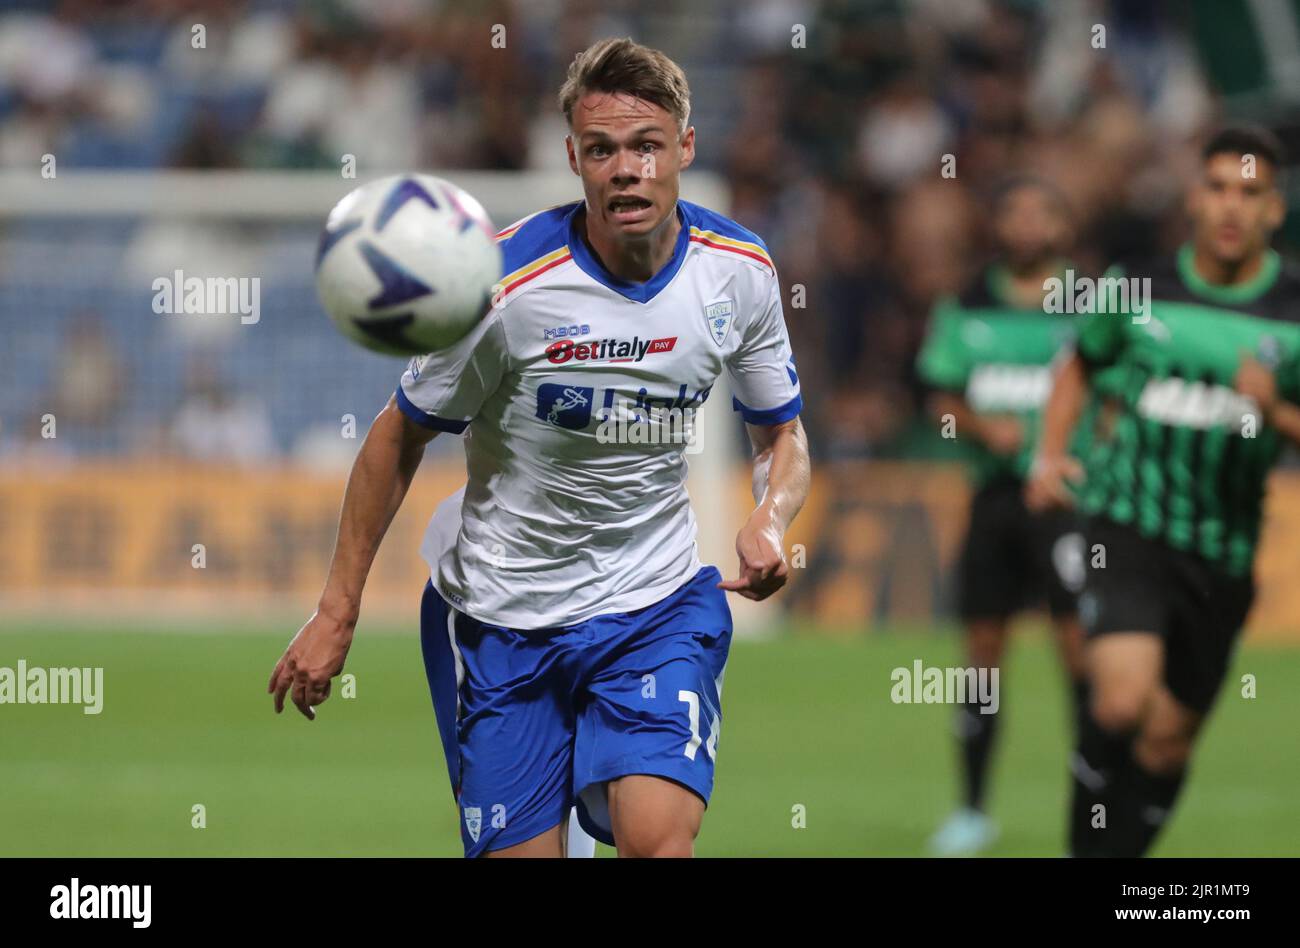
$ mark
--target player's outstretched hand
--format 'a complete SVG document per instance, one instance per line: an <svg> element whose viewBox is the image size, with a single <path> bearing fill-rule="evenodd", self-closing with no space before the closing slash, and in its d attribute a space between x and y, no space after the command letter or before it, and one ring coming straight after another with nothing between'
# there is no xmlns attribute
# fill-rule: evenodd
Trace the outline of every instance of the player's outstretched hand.
<svg viewBox="0 0 1300 948"><path fill-rule="evenodd" d="M738 593L745 598L761 602L787 584L788 566L782 547L782 536L770 514L761 508L756 510L738 534L736 544L740 570L739 579L720 581L718 588Z"/></svg>
<svg viewBox="0 0 1300 948"><path fill-rule="evenodd" d="M1025 503L1029 510L1038 512L1055 507L1071 508L1074 504L1074 497L1070 484L1082 483L1084 472L1081 464L1074 458L1067 455L1054 457L1039 456L1034 459L1025 487Z"/></svg>
<svg viewBox="0 0 1300 948"><path fill-rule="evenodd" d="M269 682L268 693L273 694L276 714L282 712L286 693L291 692L291 700L308 720L315 720L315 708L329 697L332 679L341 672L351 643L354 626L322 614L318 610L297 633L276 665Z"/></svg>

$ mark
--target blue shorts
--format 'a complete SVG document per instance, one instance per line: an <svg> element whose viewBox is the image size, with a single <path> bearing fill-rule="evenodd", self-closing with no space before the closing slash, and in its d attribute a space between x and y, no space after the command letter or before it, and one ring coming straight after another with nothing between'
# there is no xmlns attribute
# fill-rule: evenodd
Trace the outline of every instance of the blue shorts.
<svg viewBox="0 0 1300 948"><path fill-rule="evenodd" d="M479 622L453 608L428 583L421 606L421 634L424 658L450 780L460 810L462 839L467 857L521 843L563 822L575 803L584 830L612 846L605 782L636 773L669 778L696 793L708 805L721 720L720 693L732 632L732 618L717 568L709 565L664 600L633 612L601 615L580 624L545 630L521 631Z"/></svg>

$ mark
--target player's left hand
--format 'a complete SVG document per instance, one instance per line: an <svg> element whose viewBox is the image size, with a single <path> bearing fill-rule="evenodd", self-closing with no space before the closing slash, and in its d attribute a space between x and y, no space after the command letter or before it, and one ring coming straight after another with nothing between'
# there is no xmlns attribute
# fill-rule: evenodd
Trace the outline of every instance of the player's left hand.
<svg viewBox="0 0 1300 948"><path fill-rule="evenodd" d="M1252 355L1243 352L1235 381L1235 387L1238 392L1251 398L1260 408L1266 417L1276 404L1278 398L1276 380L1273 372Z"/></svg>
<svg viewBox="0 0 1300 948"><path fill-rule="evenodd" d="M356 619L342 621L318 610L299 631L275 666L268 685L268 692L273 694L276 714L283 712L286 693L302 714L310 720L316 719L315 708L330 696L332 679L341 673L352 639Z"/></svg>
<svg viewBox="0 0 1300 948"><path fill-rule="evenodd" d="M788 566L782 547L782 534L770 511L761 507L756 509L737 536L736 547L739 558L740 575L737 579L720 581L718 588L738 593L745 598L756 601L766 599L785 585L788 578Z"/></svg>

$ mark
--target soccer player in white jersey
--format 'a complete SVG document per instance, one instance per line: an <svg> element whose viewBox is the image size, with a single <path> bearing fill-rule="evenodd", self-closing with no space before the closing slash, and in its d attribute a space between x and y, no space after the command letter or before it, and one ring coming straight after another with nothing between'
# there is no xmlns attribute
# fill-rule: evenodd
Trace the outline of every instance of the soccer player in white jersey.
<svg viewBox="0 0 1300 948"><path fill-rule="evenodd" d="M807 496L810 472L799 389L774 266L761 240L724 216L678 199L679 175L695 157L688 88L682 69L661 53L625 39L600 41L576 57L560 94L570 166L582 181L585 200L537 213L500 233L506 274L485 319L456 346L413 360L362 445L345 493L337 544L319 608L282 655L269 685L279 712L287 693L309 719L344 666L369 565L431 438L439 432L464 433L468 475L456 543L436 556L421 615L426 667L468 855L561 856L567 815L575 804L583 827L625 856L690 856L711 790L721 727L721 681L733 628L725 591L762 601L787 582L783 535ZM755 508L737 535L739 575L730 581L698 559L695 522L686 493L685 439L663 437L666 419L690 419L725 371L753 444Z"/></svg>

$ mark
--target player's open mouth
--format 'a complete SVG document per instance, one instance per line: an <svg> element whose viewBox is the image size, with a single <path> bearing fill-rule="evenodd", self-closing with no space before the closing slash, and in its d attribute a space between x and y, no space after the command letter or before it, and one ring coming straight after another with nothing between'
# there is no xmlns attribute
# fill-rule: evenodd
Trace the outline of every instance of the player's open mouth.
<svg viewBox="0 0 1300 948"><path fill-rule="evenodd" d="M629 222L637 219L646 211L652 207L651 202L638 196L623 196L615 198L608 202L607 208L612 216L620 222Z"/></svg>

